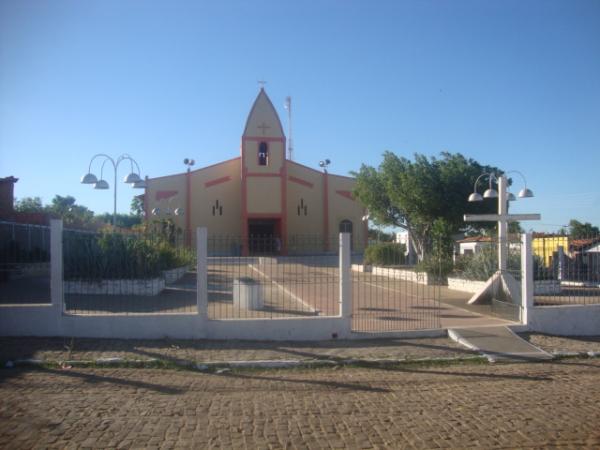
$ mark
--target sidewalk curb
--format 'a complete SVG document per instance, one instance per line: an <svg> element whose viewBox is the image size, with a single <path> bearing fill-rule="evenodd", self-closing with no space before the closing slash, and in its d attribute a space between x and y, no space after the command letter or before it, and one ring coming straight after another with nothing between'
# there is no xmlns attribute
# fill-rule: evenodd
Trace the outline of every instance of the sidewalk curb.
<svg viewBox="0 0 600 450"><path fill-rule="evenodd" d="M321 359L299 360L255 360L205 361L169 360L154 358L147 359L101 358L94 360L78 360L56 361L33 359L19 359L12 361L3 361L0 368L9 369L18 367L65 366L83 368L90 367L121 368L177 368L203 372L215 372L219 373L233 369L270 369L339 367L348 366L387 367L399 365L424 364L441 364L471 362L492 362L484 355L473 355L471 356L386 359ZM552 361L569 358L600 358L600 352L589 351L585 352L566 352L554 351Z"/></svg>
<svg viewBox="0 0 600 450"><path fill-rule="evenodd" d="M485 358L479 355L472 356L448 357L410 358L402 359L339 359L278 360L199 361L201 362L183 360L175 361L154 358L139 360L120 358L102 358L95 360L77 360L55 361L32 359L19 359L12 361L4 361L1 367L6 369L19 367L46 366L97 367L131 367L148 368L165 366L164 368L174 367L204 372L208 372L221 369L267 369L290 368L307 368L353 366L387 367L402 364L436 364L470 362L486 362Z"/></svg>

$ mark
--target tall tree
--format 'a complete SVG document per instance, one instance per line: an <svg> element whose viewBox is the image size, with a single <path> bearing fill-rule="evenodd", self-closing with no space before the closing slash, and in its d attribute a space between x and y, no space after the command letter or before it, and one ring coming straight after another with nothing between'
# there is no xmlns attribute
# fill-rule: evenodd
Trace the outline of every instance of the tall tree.
<svg viewBox="0 0 600 450"><path fill-rule="evenodd" d="M17 200L14 207L15 211L19 212L28 213L37 213L44 212L44 207L42 201L40 197L24 197L24 198Z"/></svg>
<svg viewBox="0 0 600 450"><path fill-rule="evenodd" d="M131 215L141 218L143 218L145 212L143 195L139 195L141 196L134 196L132 199L130 206L130 211Z"/></svg>
<svg viewBox="0 0 600 450"><path fill-rule="evenodd" d="M76 199L69 195L64 197L59 195L57 195L52 199L51 204L46 207L46 210L50 213L63 219L66 226L82 226L89 225L94 219L94 212L84 206L76 204Z"/></svg>
<svg viewBox="0 0 600 450"><path fill-rule="evenodd" d="M478 176L484 172L500 174L503 172L495 167L482 165L461 155L444 152L438 158L415 154L414 162L386 151L383 156L383 161L378 169L365 165L355 174L357 182L354 193L360 201L368 207L370 215L380 223L406 229L421 261L427 252L433 250L433 240L443 240L444 244L436 246L438 250L443 248L447 254L452 234L470 227L481 229L494 225L484 223L467 225L462 218L465 213L490 213L497 210L497 201L486 201L478 203L469 203L467 199Z"/></svg>
<svg viewBox="0 0 600 450"><path fill-rule="evenodd" d="M600 230L597 226L593 226L590 222L582 223L577 220L573 219L569 221L569 228L571 237L575 239L580 239L592 237L600 235Z"/></svg>
<svg viewBox="0 0 600 450"><path fill-rule="evenodd" d="M116 216L116 226L122 228L131 228L136 225L139 225L142 221L142 217L132 214L122 214L118 213ZM104 213L96 216L96 218L100 221L106 224L112 225L113 221L113 213Z"/></svg>

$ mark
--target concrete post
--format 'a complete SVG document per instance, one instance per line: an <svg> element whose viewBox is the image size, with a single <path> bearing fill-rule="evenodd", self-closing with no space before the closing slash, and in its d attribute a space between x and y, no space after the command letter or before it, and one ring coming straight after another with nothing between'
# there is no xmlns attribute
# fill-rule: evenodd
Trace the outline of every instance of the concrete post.
<svg viewBox="0 0 600 450"><path fill-rule="evenodd" d="M50 248L51 278L50 288L51 294L51 303L55 306L62 312L64 311L63 280L63 224L62 220L51 219L50 222Z"/></svg>
<svg viewBox="0 0 600 450"><path fill-rule="evenodd" d="M352 312L352 292L351 269L351 249L350 245L351 233L339 233L339 270L340 274L339 279L339 290L340 316L346 318L351 318Z"/></svg>
<svg viewBox="0 0 600 450"><path fill-rule="evenodd" d="M525 325L527 325L529 321L529 313L532 307L533 309L534 285L533 263L532 240L532 233L526 233L521 235L521 288L522 310L521 322Z"/></svg>
<svg viewBox="0 0 600 450"><path fill-rule="evenodd" d="M208 287L207 264L207 228L201 227L203 228L197 227L196 232L197 260L197 310L198 314L204 317L208 317L208 292L207 285Z"/></svg>
<svg viewBox="0 0 600 450"><path fill-rule="evenodd" d="M564 247L562 246L558 246L557 251L558 249L558 253L557 258L558 258L557 273L557 278L560 282L564 279L565 267L565 258Z"/></svg>
<svg viewBox="0 0 600 450"><path fill-rule="evenodd" d="M501 272L506 272L507 268L508 250L508 223L504 216L506 216L508 212L507 178L503 175L498 178L498 213L501 218L498 222L498 267Z"/></svg>

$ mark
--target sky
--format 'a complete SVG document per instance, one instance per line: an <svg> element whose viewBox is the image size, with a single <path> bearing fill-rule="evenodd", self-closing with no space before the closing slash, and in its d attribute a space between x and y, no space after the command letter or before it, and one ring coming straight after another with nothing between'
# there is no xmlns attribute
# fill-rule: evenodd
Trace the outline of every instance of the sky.
<svg viewBox="0 0 600 450"><path fill-rule="evenodd" d="M526 230L553 231L575 219L600 226L600 0L414 1L249 1L56 0L50 1L0 0L0 177L16 176L15 197L39 196L47 204L56 195L71 195L97 213L113 211L112 169L106 169L111 191L99 191L78 182L95 154L130 155L138 162L142 176L156 177L185 171L183 158L194 158L198 168L238 156L245 119L259 90L257 80L267 80L265 87L287 130L286 96L292 96L294 160L314 168L321 159L331 159L330 172L345 175L364 164L378 166L386 149L411 159L416 152L434 157L443 151L458 152L479 162L523 173L536 197L512 203L511 213L541 213L542 221L521 223ZM124 162L118 168L118 212L127 213L133 195L140 193L120 181L130 170ZM522 188L520 178L515 178L515 189ZM99 175L97 160L91 170Z"/></svg>

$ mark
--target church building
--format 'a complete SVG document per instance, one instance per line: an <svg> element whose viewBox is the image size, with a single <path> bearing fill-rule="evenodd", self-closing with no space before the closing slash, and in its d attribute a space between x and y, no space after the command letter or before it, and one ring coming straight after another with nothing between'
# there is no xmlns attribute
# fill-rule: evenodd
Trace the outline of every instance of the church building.
<svg viewBox="0 0 600 450"><path fill-rule="evenodd" d="M286 255L305 252L308 248L297 245L301 236L314 238L312 251L326 252L335 250L338 245L336 235L340 230L352 233L353 250L359 250L367 240L367 223L362 220L366 209L351 195L356 182L353 178L328 173L326 169L318 170L296 163L286 157L286 139L278 113L262 87L247 118L241 140L241 152L240 156L204 168L146 180L145 203L146 217L171 218L178 227L189 232L199 227L207 227L209 237L223 236L238 237L240 241L240 252L244 255L265 253ZM183 214L173 214L176 209Z"/></svg>

